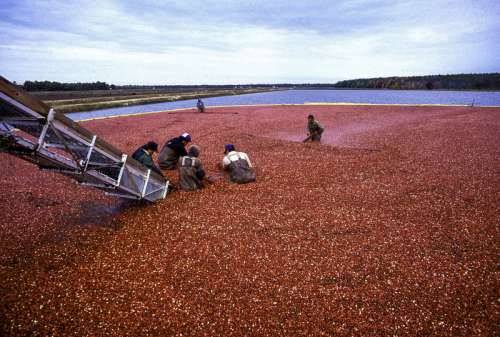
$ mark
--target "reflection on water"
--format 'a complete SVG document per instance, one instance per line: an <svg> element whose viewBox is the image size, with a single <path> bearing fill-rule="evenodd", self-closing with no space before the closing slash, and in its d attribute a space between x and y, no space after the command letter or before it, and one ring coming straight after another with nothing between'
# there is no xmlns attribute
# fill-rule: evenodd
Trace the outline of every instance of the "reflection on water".
<svg viewBox="0 0 500 337"><path fill-rule="evenodd" d="M314 102L331 103L335 102L342 103L403 104L450 104L484 106L500 106L500 92L459 91L389 90L286 90L280 91L208 98L204 99L205 106L268 104L301 104ZM195 108L196 100L189 100L124 107L68 114L71 119L78 120L117 115L142 113L146 112L187 108Z"/></svg>

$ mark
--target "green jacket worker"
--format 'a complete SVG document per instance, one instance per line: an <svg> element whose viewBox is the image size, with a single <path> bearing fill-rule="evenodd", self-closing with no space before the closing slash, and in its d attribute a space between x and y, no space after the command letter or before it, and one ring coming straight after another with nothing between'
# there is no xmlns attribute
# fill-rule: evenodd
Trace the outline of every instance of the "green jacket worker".
<svg viewBox="0 0 500 337"><path fill-rule="evenodd" d="M308 132L308 138L306 138L306 142L308 140L320 142L322 134L324 131L324 127L315 119L313 115L309 115L308 118L308 122L307 126Z"/></svg>
<svg viewBox="0 0 500 337"><path fill-rule="evenodd" d="M154 152L158 152L158 144L152 141L151 141L137 149L132 155L132 158L136 160L148 168L157 173L163 176L163 174L159 168L155 165L152 157Z"/></svg>

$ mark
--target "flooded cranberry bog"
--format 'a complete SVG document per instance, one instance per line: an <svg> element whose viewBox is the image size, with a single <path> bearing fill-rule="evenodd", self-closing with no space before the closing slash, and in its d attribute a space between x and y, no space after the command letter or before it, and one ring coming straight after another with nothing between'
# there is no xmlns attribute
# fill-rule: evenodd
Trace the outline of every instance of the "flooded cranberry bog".
<svg viewBox="0 0 500 337"><path fill-rule="evenodd" d="M200 157L208 171L220 178L199 192L173 192L166 199L151 205L129 203L78 185L63 176L41 170L12 156L0 153L0 280L0 335L155 335L262 336L267 335L358 336L492 336L498 331L499 308L500 120L500 108L460 107L358 106L297 105L211 108L203 115L190 110L89 121L81 124L128 153L152 138L160 143L187 130L202 150ZM230 142L249 155L257 170L257 183L245 185L231 184L218 170L224 144ZM326 128L322 144L303 143L307 114L314 114Z"/></svg>

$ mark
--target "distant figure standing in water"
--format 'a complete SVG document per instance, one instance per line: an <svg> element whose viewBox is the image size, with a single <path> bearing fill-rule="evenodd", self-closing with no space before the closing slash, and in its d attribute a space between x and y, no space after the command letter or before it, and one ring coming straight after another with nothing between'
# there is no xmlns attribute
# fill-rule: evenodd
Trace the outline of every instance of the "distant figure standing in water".
<svg viewBox="0 0 500 337"><path fill-rule="evenodd" d="M308 123L307 127L308 131L308 136L303 142L311 141L320 142L322 134L324 131L324 127L316 120L312 114L308 116Z"/></svg>
<svg viewBox="0 0 500 337"><path fill-rule="evenodd" d="M199 98L197 102L197 106L198 112L202 113L205 112L205 107L203 101Z"/></svg>

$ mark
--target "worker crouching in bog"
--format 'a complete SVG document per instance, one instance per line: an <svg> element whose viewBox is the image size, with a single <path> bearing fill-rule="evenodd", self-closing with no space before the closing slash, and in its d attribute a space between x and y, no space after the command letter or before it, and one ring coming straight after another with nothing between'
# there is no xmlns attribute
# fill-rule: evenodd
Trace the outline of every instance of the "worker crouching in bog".
<svg viewBox="0 0 500 337"><path fill-rule="evenodd" d="M236 151L233 144L226 144L224 153L225 155L222 163L222 167L230 172L230 181L241 184L252 182L256 181L256 176L255 171L251 163L247 154L243 152Z"/></svg>
<svg viewBox="0 0 500 337"><path fill-rule="evenodd" d="M179 165L179 184L181 189L185 191L193 191L204 187L203 182L205 178L206 174L201 161L198 157L199 157L200 153L200 148L196 145L191 145L188 149L186 156L182 156L179 160L178 167Z"/></svg>

